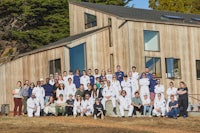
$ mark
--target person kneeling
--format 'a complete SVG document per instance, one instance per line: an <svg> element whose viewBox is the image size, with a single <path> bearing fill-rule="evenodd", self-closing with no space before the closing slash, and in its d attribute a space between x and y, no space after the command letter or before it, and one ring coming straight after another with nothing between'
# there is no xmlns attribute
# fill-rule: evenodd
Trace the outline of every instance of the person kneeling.
<svg viewBox="0 0 200 133"><path fill-rule="evenodd" d="M46 104L44 110L45 115L49 116L54 115L56 115L55 105L53 96L50 96L49 100Z"/></svg>
<svg viewBox="0 0 200 133"><path fill-rule="evenodd" d="M60 94L58 100L56 102L56 107L55 105L56 112L56 116L59 116L57 115L62 114L63 117L65 113L65 105L66 105L65 101L63 97L63 94Z"/></svg>
<svg viewBox="0 0 200 133"><path fill-rule="evenodd" d="M92 115L93 111L93 103L94 103L92 99L91 97L90 99L90 94L85 94L85 99L83 108L83 112L82 112L81 116L86 115L87 116Z"/></svg>
<svg viewBox="0 0 200 133"><path fill-rule="evenodd" d="M171 95L170 98L171 101L169 103L169 113L168 111L166 117L174 118L177 119L178 109L178 101L174 100L174 95Z"/></svg>
<svg viewBox="0 0 200 133"><path fill-rule="evenodd" d="M69 98L66 102L66 116L74 115L73 114L74 100L73 98L72 100L73 96L72 94L69 94Z"/></svg>
<svg viewBox="0 0 200 133"><path fill-rule="evenodd" d="M99 98L96 98L95 100L95 104L93 105L94 111L94 119L97 119L97 117L101 117L99 118L104 119L104 111L103 113L104 109L103 106L100 102Z"/></svg>
<svg viewBox="0 0 200 133"><path fill-rule="evenodd" d="M161 94L159 93L158 92L157 99L156 101L155 99L153 114L153 116L158 116L158 117L162 115L163 116L165 116L165 107L166 101L165 100L161 98Z"/></svg>
<svg viewBox="0 0 200 133"><path fill-rule="evenodd" d="M39 116L40 116L40 109L39 102L36 100L35 95L33 92L31 96L27 101L27 109L28 117Z"/></svg>
<svg viewBox="0 0 200 133"><path fill-rule="evenodd" d="M131 104L131 100L128 96L127 98L127 94L125 90L122 90L121 95L122 96L119 96L120 110L121 116L124 117L125 117L125 115L124 110L128 110L129 111L128 116L131 117L132 117L133 109L134 109L132 105Z"/></svg>

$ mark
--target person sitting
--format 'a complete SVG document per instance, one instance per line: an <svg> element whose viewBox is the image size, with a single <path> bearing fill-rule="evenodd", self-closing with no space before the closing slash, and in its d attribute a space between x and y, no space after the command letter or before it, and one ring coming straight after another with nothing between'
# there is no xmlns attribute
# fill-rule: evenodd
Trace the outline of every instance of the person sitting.
<svg viewBox="0 0 200 133"><path fill-rule="evenodd" d="M92 90L92 86L89 82L87 85L87 90L84 91L83 97L85 98L85 95L88 94L89 94L91 98Z"/></svg>
<svg viewBox="0 0 200 133"><path fill-rule="evenodd" d="M76 100L75 98L73 111L74 119L77 115L78 114L82 113L83 109L84 102L83 98L79 95L76 95Z"/></svg>
<svg viewBox="0 0 200 133"><path fill-rule="evenodd" d="M44 110L45 115L50 116L51 115L55 115L56 113L54 100L53 96L50 96L49 100L46 104Z"/></svg>
<svg viewBox="0 0 200 133"><path fill-rule="evenodd" d="M154 105L153 116L159 116L157 117L161 116L165 116L165 106L166 102L162 97L160 93L158 93L157 96L157 100L155 100Z"/></svg>
<svg viewBox="0 0 200 133"><path fill-rule="evenodd" d="M172 95L170 96L169 109L168 108L169 112L167 112L166 117L174 118L177 119L178 111L178 102L179 101L175 100L174 95Z"/></svg>
<svg viewBox="0 0 200 133"><path fill-rule="evenodd" d="M73 111L74 103L73 95L71 94L70 93L68 97L70 98L66 101L66 116L68 116L73 115Z"/></svg>
<svg viewBox="0 0 200 133"><path fill-rule="evenodd" d="M116 109L116 104L115 91L113 87L112 88L111 83L108 79L107 84L108 85L104 88L102 93L103 97L102 101L101 102L105 110L106 108L105 107L106 101L107 101L111 100L112 102L113 107L113 111L116 115L117 114Z"/></svg>
<svg viewBox="0 0 200 133"><path fill-rule="evenodd" d="M126 117L125 116L124 110L128 110L129 111L128 116L131 117L132 117L133 109L134 109L132 105L131 104L131 99L130 99L128 95L127 97L127 94L125 90L122 90L121 95L119 97L120 108L119 106L120 110L120 112L122 117Z"/></svg>
<svg viewBox="0 0 200 133"><path fill-rule="evenodd" d="M83 111L81 115L81 116L86 115L87 116L92 115L93 111L93 101L91 97L90 99L90 94L86 94L85 97L84 106L83 107Z"/></svg>
<svg viewBox="0 0 200 133"><path fill-rule="evenodd" d="M141 99L138 91L135 92L135 97L132 98L132 104L134 107L133 113L135 117L136 115L136 111L139 111L141 114L142 116L143 112L143 107L142 100Z"/></svg>
<svg viewBox="0 0 200 133"><path fill-rule="evenodd" d="M93 112L94 116L94 119L97 119L97 117L101 117L99 118L104 119L104 110L103 106L100 101L99 98L96 98L95 100L95 104L93 105L94 113Z"/></svg>
<svg viewBox="0 0 200 133"><path fill-rule="evenodd" d="M143 116L146 116L146 112L148 111L148 116L151 117L152 109L151 101L149 97L148 98L147 94L144 94L144 96L142 100L143 106L144 107L143 110Z"/></svg>
<svg viewBox="0 0 200 133"><path fill-rule="evenodd" d="M33 92L30 98L28 98L27 103L27 111L28 117L39 116L40 116L40 109L39 102L36 100L35 95Z"/></svg>
<svg viewBox="0 0 200 133"><path fill-rule="evenodd" d="M65 101L63 97L63 94L60 94L58 100L57 99L55 107L56 111L56 115L57 117L60 113L63 117L65 113L65 104L66 106Z"/></svg>

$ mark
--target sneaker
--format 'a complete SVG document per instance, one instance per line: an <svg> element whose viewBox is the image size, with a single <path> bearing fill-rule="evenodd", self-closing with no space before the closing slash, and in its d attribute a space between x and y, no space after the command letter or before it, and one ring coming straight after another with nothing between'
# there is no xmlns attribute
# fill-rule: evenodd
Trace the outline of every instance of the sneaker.
<svg viewBox="0 0 200 133"><path fill-rule="evenodd" d="M64 115L67 117L68 117L68 114Z"/></svg>
<svg viewBox="0 0 200 133"><path fill-rule="evenodd" d="M94 117L95 121L97 118L97 116L95 114Z"/></svg>

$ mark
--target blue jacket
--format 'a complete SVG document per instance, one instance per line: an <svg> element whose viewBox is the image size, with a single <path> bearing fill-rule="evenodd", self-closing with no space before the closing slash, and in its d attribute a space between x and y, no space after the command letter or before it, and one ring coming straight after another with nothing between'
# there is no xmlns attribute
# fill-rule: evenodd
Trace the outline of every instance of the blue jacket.
<svg viewBox="0 0 200 133"><path fill-rule="evenodd" d="M49 84L46 84L42 86L44 88L45 92L45 96L53 96L53 86Z"/></svg>
<svg viewBox="0 0 200 133"><path fill-rule="evenodd" d="M155 87L157 84L157 79L150 79L150 83L149 88L150 88L150 92L154 92L155 88Z"/></svg>
<svg viewBox="0 0 200 133"><path fill-rule="evenodd" d="M76 88L79 88L80 86L80 74L79 76L75 75L74 74L73 81L74 85L75 83Z"/></svg>
<svg viewBox="0 0 200 133"><path fill-rule="evenodd" d="M118 71L120 72L115 72L116 77L119 82L121 83L122 80L123 82L124 72L122 71Z"/></svg>

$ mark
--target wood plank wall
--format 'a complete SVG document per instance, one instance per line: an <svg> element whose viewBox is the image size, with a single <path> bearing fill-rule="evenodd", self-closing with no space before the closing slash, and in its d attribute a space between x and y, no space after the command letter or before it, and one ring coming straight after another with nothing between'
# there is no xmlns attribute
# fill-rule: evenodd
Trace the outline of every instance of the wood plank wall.
<svg viewBox="0 0 200 133"><path fill-rule="evenodd" d="M34 82L35 83L41 78L45 79L45 78L49 76L49 67L48 65L50 60L52 60L60 58L61 60L61 67L62 71L63 71L68 68L69 70L69 62L65 62L65 54L68 50L64 47L59 47L61 48L57 48L50 50L41 52L30 55L28 55L10 62L2 65L0 67L0 85L1 83L0 92L1 92L0 99L0 105L3 104L10 104L10 107L12 111L13 109L13 100L11 92L12 90L16 85L17 81L21 81L23 82L28 79L30 82Z"/></svg>

